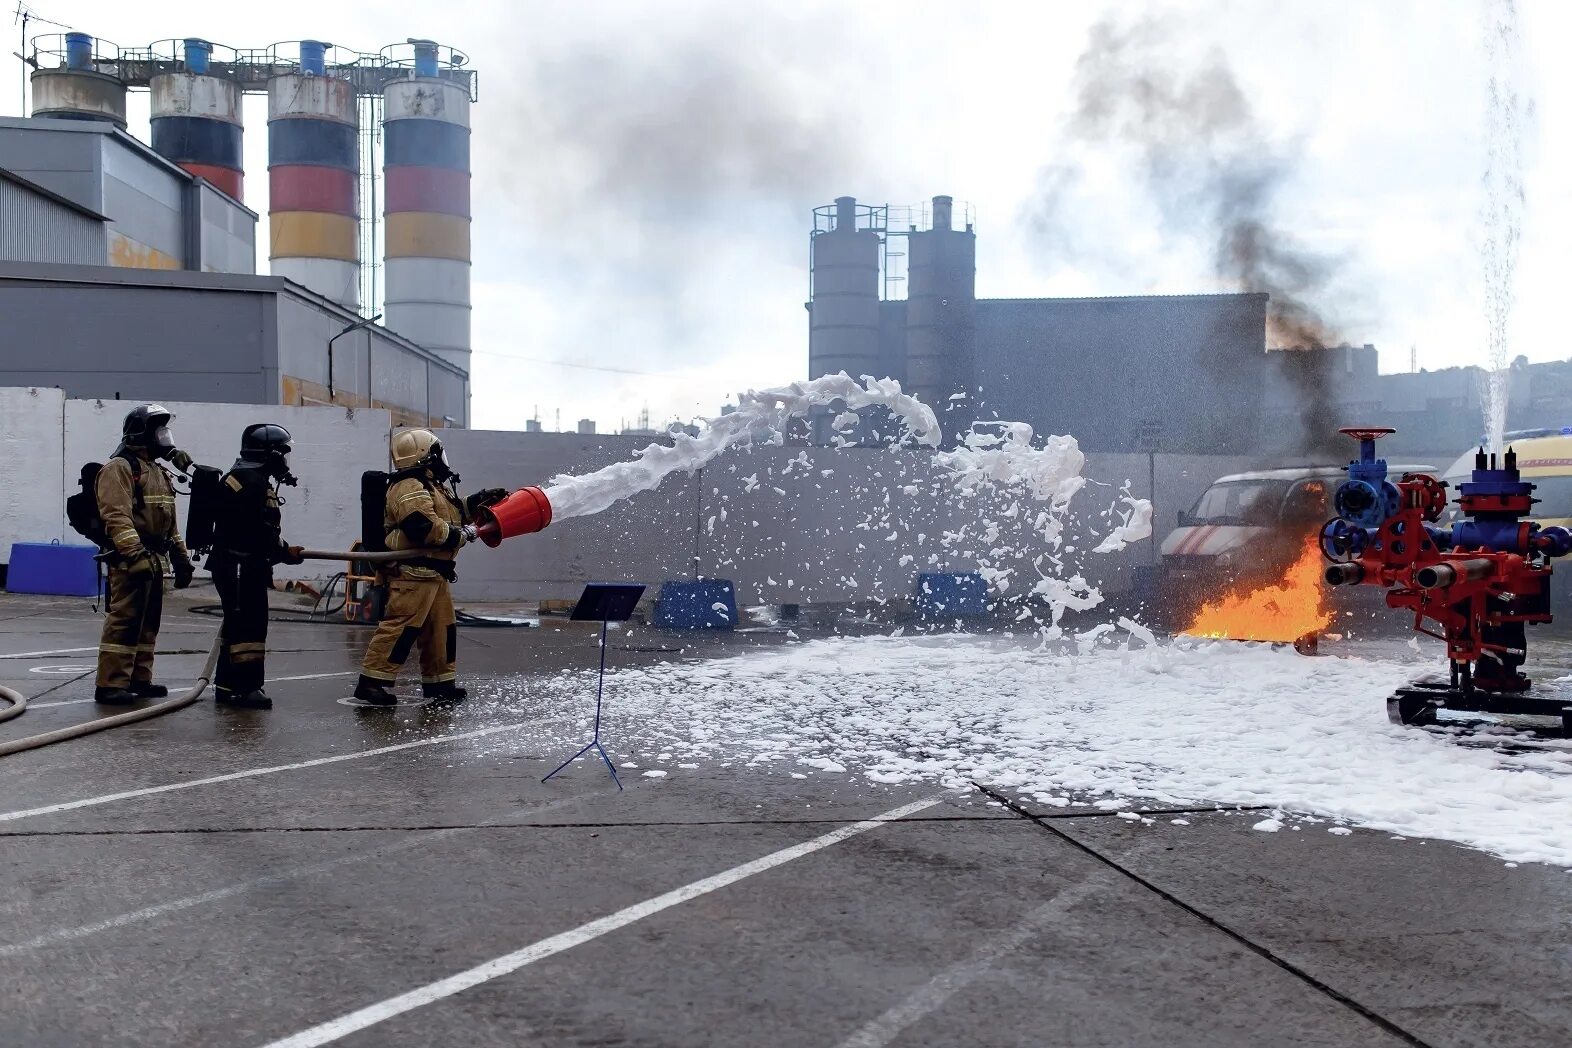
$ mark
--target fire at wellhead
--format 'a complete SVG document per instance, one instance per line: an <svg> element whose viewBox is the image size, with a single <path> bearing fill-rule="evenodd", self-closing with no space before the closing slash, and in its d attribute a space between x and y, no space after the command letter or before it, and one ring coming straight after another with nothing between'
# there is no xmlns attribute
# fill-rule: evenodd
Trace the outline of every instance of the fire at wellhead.
<svg viewBox="0 0 1572 1048"><path fill-rule="evenodd" d="M935 4L667 3L234 6L25 0L0 121L0 597L0 1046L1035 1046L1547 1046L1572 1042L1565 992L1572 851L1572 359L1561 359L1567 164L1558 48L1572 13L1544 0L1456 0L1448 4Z"/></svg>

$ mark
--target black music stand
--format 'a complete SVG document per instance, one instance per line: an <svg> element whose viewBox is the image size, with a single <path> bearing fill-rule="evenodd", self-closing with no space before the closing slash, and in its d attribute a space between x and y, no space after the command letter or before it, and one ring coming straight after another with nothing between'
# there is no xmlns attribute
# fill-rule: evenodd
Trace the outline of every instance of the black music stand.
<svg viewBox="0 0 1572 1048"><path fill-rule="evenodd" d="M593 749L601 756L619 790L623 789L615 768L600 742L600 733L607 638L607 622L612 621L625 621L630 618L645 588L642 584L620 583L588 583L569 618L575 621L597 621L601 622L600 639L600 665L593 739L541 780L547 781Z"/></svg>

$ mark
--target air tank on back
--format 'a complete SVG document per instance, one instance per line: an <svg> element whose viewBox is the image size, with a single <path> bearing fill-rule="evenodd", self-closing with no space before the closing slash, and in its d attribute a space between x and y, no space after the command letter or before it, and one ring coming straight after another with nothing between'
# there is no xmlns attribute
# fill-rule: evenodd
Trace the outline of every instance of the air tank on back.
<svg viewBox="0 0 1572 1048"><path fill-rule="evenodd" d="M354 84L345 77L327 74L326 52L332 45L308 39L300 43L300 60L296 71L271 78L268 83L270 269L354 311L360 306L359 255L359 151L357 98Z"/></svg>
<svg viewBox="0 0 1572 1048"><path fill-rule="evenodd" d="M425 40L410 40L413 53L406 77L389 83L384 90L385 268L385 325L466 370L470 367L471 328L470 267L470 96L467 88L442 75L468 61L461 53Z"/></svg>
<svg viewBox="0 0 1572 1048"><path fill-rule="evenodd" d="M243 125L241 84L230 78L218 75L212 60L214 45L205 40L190 38L183 41L177 69L152 76L149 83L151 98L151 143L154 150L190 173L202 177L237 200L243 200Z"/></svg>
<svg viewBox="0 0 1572 1048"><path fill-rule="evenodd" d="M858 206L854 197L838 197L832 206L815 208L815 226L810 246L811 284L809 310L810 379L844 371L854 378L880 374L879 339L879 301L880 237L869 220L873 209Z"/></svg>
<svg viewBox="0 0 1572 1048"><path fill-rule="evenodd" d="M959 393L975 398L975 233L969 220L961 231L953 228L953 199L947 195L933 197L930 228L910 234L906 344L907 362L907 390L940 413L952 407L951 396ZM955 404L954 410L962 410L963 402ZM955 428L945 426L952 436Z"/></svg>
<svg viewBox="0 0 1572 1048"><path fill-rule="evenodd" d="M127 124L127 86L118 74L118 47L81 32L69 32L60 37L34 40L34 57L39 63L30 76L33 117L110 121L123 129ZM44 65L46 59L55 59L53 68Z"/></svg>

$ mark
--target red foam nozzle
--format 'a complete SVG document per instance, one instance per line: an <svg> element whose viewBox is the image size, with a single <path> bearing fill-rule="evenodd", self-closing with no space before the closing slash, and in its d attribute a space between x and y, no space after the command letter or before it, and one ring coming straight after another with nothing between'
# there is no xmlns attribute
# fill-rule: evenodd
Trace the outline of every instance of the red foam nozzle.
<svg viewBox="0 0 1572 1048"><path fill-rule="evenodd" d="M539 532L552 522L552 506L540 487L528 486L517 490L501 501L491 506L482 508L477 512L479 536L487 546L496 547L506 538Z"/></svg>

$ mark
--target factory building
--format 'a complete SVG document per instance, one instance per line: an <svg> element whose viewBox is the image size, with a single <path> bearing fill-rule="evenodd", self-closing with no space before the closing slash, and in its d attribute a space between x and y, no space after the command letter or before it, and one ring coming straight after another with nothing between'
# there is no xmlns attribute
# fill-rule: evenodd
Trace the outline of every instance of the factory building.
<svg viewBox="0 0 1572 1048"><path fill-rule="evenodd" d="M815 210L810 248L809 377L838 372L893 377L938 412L950 441L976 421L1025 421L1042 433L1074 433L1085 450L1102 452L1163 451L1228 455L1254 451L1261 420L1267 295L1244 294L1076 299L978 299L976 293L976 232L968 210L945 195L917 208L861 205L848 196ZM831 440L828 413L815 420L815 440ZM867 422L859 439L878 439L876 418Z"/></svg>
<svg viewBox="0 0 1572 1048"><path fill-rule="evenodd" d="M254 274L256 214L209 182L171 162L112 122L39 116L32 119L0 118L0 167L99 218L103 248L91 257L77 256L71 262L132 268ZM8 244L3 257L11 261L26 261L31 249Z"/></svg>
<svg viewBox="0 0 1572 1048"><path fill-rule="evenodd" d="M430 426L465 425L468 376L448 361L387 330L370 325L332 301L281 277L120 269L100 266L40 265L0 262L0 316L6 317L5 352L0 358L0 387L58 387L74 398L195 401L267 405L328 405L388 408L399 424Z"/></svg>
<svg viewBox="0 0 1572 1048"><path fill-rule="evenodd" d="M476 78L462 53L422 39L364 54L314 40L242 51L191 38L132 50L79 32L31 40L33 117L0 119L0 300L8 320L0 385L59 385L69 396L168 399L267 404L386 407L404 424L468 426L470 325L468 109ZM244 206L243 97L249 92L268 95L270 277L257 276L256 213ZM370 265L360 205L386 181L386 266ZM127 131L127 93L150 92L150 144ZM385 271L385 320L378 281Z"/></svg>
<svg viewBox="0 0 1572 1048"><path fill-rule="evenodd" d="M0 257L35 263L102 265L107 255L106 218L102 214L50 191L4 168L0 168Z"/></svg>

